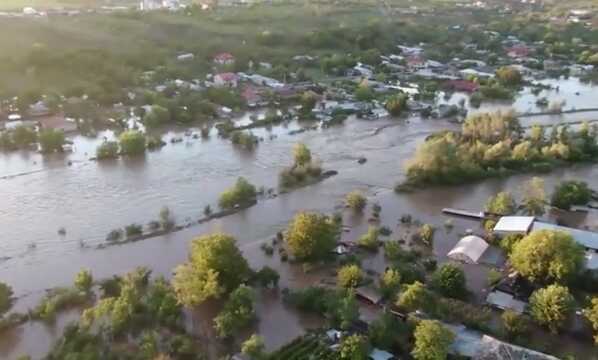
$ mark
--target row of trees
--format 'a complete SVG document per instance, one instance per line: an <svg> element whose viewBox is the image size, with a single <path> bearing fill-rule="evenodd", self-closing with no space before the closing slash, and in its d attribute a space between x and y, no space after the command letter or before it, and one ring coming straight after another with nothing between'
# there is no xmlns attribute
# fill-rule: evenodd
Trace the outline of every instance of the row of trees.
<svg viewBox="0 0 598 360"><path fill-rule="evenodd" d="M0 150L9 151L26 148L38 142L42 153L62 152L66 140L63 130L46 129L36 132L33 128L25 126L19 126L14 129L0 132Z"/></svg>
<svg viewBox="0 0 598 360"><path fill-rule="evenodd" d="M598 157L598 145L596 141L597 130L585 122L579 131L570 131L567 126L553 126L550 136L546 135L543 126L533 126L528 135L524 134L518 121L513 113L495 113L493 114L478 114L468 117L464 123L461 132L443 132L433 135L417 149L415 156L406 163L407 171L407 184L415 185L427 183L436 184L454 184L515 171L544 170L550 169L556 164L590 160Z"/></svg>

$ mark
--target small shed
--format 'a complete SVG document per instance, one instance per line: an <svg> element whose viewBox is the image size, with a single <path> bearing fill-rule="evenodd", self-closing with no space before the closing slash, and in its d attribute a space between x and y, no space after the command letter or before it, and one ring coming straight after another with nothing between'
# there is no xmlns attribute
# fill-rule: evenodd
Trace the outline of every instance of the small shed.
<svg viewBox="0 0 598 360"><path fill-rule="evenodd" d="M489 245L485 240L478 236L473 235L469 235L462 238L456 245L448 254L447 256L452 259L458 261L470 264L477 264L479 260L487 249L488 249Z"/></svg>
<svg viewBox="0 0 598 360"><path fill-rule="evenodd" d="M498 290L494 290L488 294L486 300L488 304L502 310L506 310L509 309L516 312L520 314L524 312L527 305L527 303L517 299L511 294Z"/></svg>
<svg viewBox="0 0 598 360"><path fill-rule="evenodd" d="M370 287L362 286L364 287L359 287L357 288L355 293L357 298L358 298L374 305L380 305L382 302L382 297L380 293L376 290Z"/></svg>
<svg viewBox="0 0 598 360"><path fill-rule="evenodd" d="M523 216L504 216L499 219L493 230L496 233L507 235L510 234L527 234L530 230L535 221L535 217Z"/></svg>

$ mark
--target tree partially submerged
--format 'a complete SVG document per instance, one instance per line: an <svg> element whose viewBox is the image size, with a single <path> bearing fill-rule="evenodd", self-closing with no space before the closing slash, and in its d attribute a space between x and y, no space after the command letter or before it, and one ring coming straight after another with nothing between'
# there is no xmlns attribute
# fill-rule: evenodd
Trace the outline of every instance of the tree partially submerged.
<svg viewBox="0 0 598 360"><path fill-rule="evenodd" d="M337 226L331 218L322 214L307 212L299 212L293 219L287 228L286 237L286 243L291 254L296 258L303 261L313 261L325 258L334 248L338 231Z"/></svg>
<svg viewBox="0 0 598 360"><path fill-rule="evenodd" d="M447 358L449 347L453 343L454 336L452 332L444 327L440 322L432 320L422 320L417 326L414 333L415 345L411 355L417 360L442 360Z"/></svg>
<svg viewBox="0 0 598 360"><path fill-rule="evenodd" d="M535 291L530 298L530 311L533 318L540 324L548 327L551 332L557 333L564 324L568 317L572 314L574 302L573 298L566 287L553 284L541 289Z"/></svg>
<svg viewBox="0 0 598 360"><path fill-rule="evenodd" d="M534 231L513 245L510 260L513 267L516 270L522 275L534 282L546 284L553 281L562 282L569 280L582 269L584 262L584 255L582 247L576 243L570 234L561 231L545 230Z"/></svg>
<svg viewBox="0 0 598 360"><path fill-rule="evenodd" d="M247 262L236 245L236 241L232 236L222 233L200 236L192 241L189 260L175 269L173 284L179 302L187 306L193 306L198 305L210 298L219 298L223 295L235 289L249 278L250 270Z"/></svg>

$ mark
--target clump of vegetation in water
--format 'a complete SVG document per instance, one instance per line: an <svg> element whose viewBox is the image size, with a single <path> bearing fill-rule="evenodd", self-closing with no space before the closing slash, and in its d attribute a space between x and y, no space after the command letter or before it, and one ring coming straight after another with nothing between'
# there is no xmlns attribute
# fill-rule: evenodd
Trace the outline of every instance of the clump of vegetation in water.
<svg viewBox="0 0 598 360"><path fill-rule="evenodd" d="M357 190L351 192L346 196L345 200L346 206L356 212L362 212L365 207L367 203L367 199L366 198L361 191Z"/></svg>
<svg viewBox="0 0 598 360"><path fill-rule="evenodd" d="M551 205L561 209L568 210L570 209L572 205L586 205L591 199L592 193L587 183L579 181L563 181L554 190L551 200Z"/></svg>
<svg viewBox="0 0 598 360"><path fill-rule="evenodd" d="M598 144L596 140L596 130L585 122L579 131L571 131L566 125L553 127L553 133L546 137L543 128L538 126L532 128L529 134L524 133L519 122L513 113L473 114L463 123L461 132L442 131L431 136L418 149L414 157L407 162L407 181L396 188L397 191L405 190L415 185L430 184L458 184L487 177L496 176L517 172L549 170L558 165L591 160L598 158Z"/></svg>
<svg viewBox="0 0 598 360"><path fill-rule="evenodd" d="M258 145L259 141L258 137L250 132L240 131L234 131L231 136L231 140L233 144L238 146L246 150L252 150Z"/></svg>
<svg viewBox="0 0 598 360"><path fill-rule="evenodd" d="M98 160L113 159L117 158L119 154L119 147L118 142L114 141L105 141L97 147L96 152L96 157Z"/></svg>
<svg viewBox="0 0 598 360"><path fill-rule="evenodd" d="M290 188L303 185L318 178L322 173L321 167L317 162L313 160L311 152L307 146L300 143L301 144L296 144L293 150L294 158L294 162L293 166L282 170L279 176L279 183L284 188Z"/></svg>
<svg viewBox="0 0 598 360"><path fill-rule="evenodd" d="M244 206L250 204L256 200L257 192L255 186L250 183L243 177L239 177L233 187L227 190L220 195L219 202L219 206L224 209L232 209L238 206Z"/></svg>

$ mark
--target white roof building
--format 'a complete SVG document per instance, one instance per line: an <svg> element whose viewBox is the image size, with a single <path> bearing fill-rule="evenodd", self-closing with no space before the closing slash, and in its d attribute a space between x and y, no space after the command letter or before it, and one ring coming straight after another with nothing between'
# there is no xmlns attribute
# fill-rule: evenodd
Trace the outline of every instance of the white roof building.
<svg viewBox="0 0 598 360"><path fill-rule="evenodd" d="M598 253L595 252L590 250L585 251L586 269L591 270L598 270Z"/></svg>
<svg viewBox="0 0 598 360"><path fill-rule="evenodd" d="M535 218L527 216L504 216L499 219L493 230L494 232L504 234L525 234L529 232L532 227L534 223Z"/></svg>
<svg viewBox="0 0 598 360"><path fill-rule="evenodd" d="M470 264L477 264L479 260L487 249L488 249L489 245L485 240L478 236L473 235L469 235L462 238L456 245L448 254L447 256L452 259L458 261Z"/></svg>

